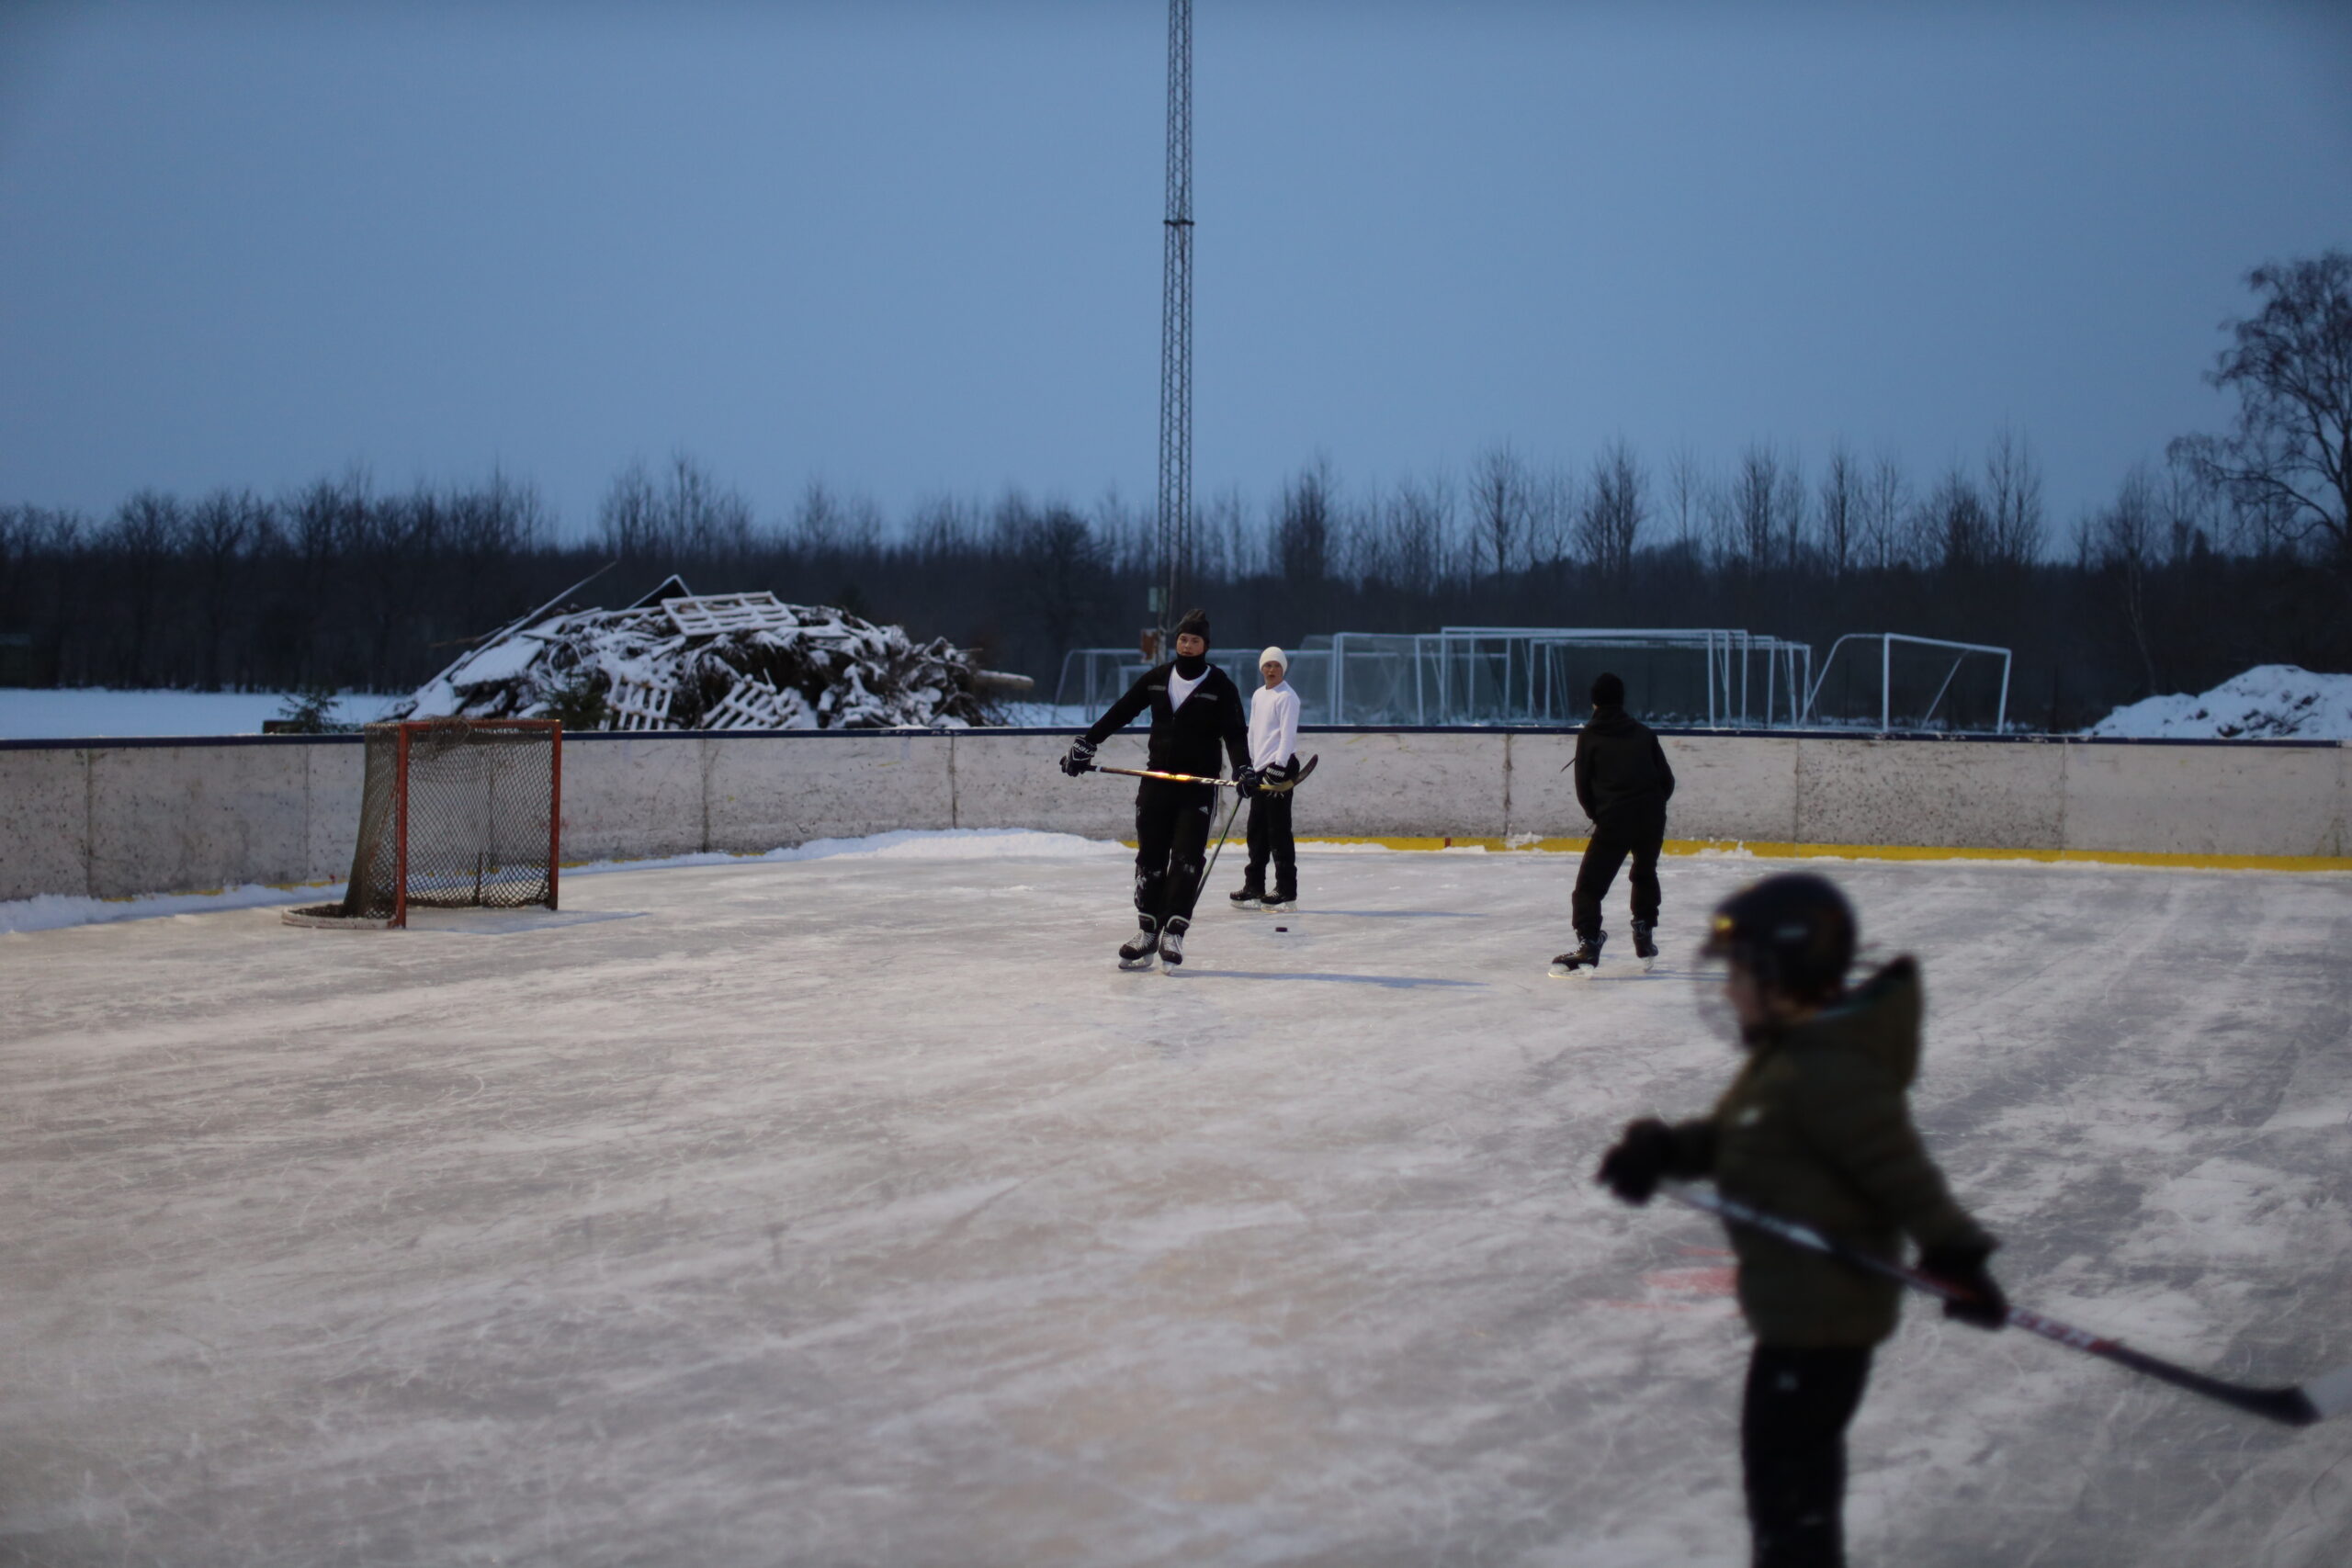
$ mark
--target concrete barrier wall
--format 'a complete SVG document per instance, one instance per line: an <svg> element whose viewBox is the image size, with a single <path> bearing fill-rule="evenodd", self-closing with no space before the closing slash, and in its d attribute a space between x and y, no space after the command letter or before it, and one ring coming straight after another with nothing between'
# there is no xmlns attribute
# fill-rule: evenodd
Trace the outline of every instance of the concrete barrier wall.
<svg viewBox="0 0 2352 1568"><path fill-rule="evenodd" d="M1868 846L2321 860L2352 857L2352 749L2342 746L1971 742L1835 737L1670 734L1663 741L1679 778L1668 829L1675 838L1780 846ZM811 840L905 829L1025 827L1107 838L1130 831L1133 788L1125 779L1067 779L1054 766L1069 738L1018 730L943 734L581 736L566 741L564 790L566 859L640 858L705 851L752 852ZM343 878L353 849L365 756L355 738L0 747L0 900L48 893L100 897ZM1313 837L1580 838L1587 829L1567 771L1575 736L1559 732L1309 730L1302 744L1323 760L1298 808L1298 830ZM1129 732L1105 745L1100 761L1142 766L1143 737Z"/></svg>

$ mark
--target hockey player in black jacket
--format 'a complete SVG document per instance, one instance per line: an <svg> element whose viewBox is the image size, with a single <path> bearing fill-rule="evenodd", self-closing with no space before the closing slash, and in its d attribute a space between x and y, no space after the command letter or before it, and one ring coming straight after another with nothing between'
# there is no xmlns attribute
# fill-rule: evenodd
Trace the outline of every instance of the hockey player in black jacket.
<svg viewBox="0 0 2352 1568"><path fill-rule="evenodd" d="M1223 747L1245 795L1254 792L1257 776L1250 766L1246 708L1232 680L1208 661L1209 623L1203 610L1189 610L1175 628L1175 660L1149 670L1071 747L1060 765L1073 778L1089 770L1099 744L1148 710L1151 715L1148 764L1151 769L1212 778L1221 776ZM1136 795L1137 847L1134 887L1140 932L1118 949L1122 968L1148 968L1156 956L1170 966L1182 963L1182 942L1205 871L1204 860L1217 791L1209 786L1144 779Z"/></svg>
<svg viewBox="0 0 2352 1568"><path fill-rule="evenodd" d="M1577 800L1593 825L1572 896L1572 914L1578 947L1554 959L1555 976L1596 968L1605 939L1600 907L1623 860L1631 853L1632 930L1636 955L1645 961L1657 956L1653 931L1662 907L1657 863L1664 840L1667 804L1676 782L1655 733L1625 713L1623 681L1614 673L1602 673L1590 688L1594 715L1579 732L1573 765Z"/></svg>

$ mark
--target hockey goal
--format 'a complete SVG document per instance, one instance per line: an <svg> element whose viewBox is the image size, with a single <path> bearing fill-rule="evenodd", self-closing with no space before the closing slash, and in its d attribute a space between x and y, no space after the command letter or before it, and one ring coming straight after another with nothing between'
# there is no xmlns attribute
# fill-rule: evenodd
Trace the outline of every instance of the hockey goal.
<svg viewBox="0 0 2352 1568"><path fill-rule="evenodd" d="M556 720L438 719L371 724L366 729L366 767L358 837L346 894L342 903L289 910L283 917L288 924L347 928L402 928L415 908L556 908L560 833L561 727Z"/></svg>

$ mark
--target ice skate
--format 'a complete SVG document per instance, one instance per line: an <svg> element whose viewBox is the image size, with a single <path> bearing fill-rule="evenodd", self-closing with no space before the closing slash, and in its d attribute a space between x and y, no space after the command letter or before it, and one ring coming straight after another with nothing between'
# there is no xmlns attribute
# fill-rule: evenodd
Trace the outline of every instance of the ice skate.
<svg viewBox="0 0 2352 1568"><path fill-rule="evenodd" d="M1148 915L1138 915L1139 930L1137 934L1121 946L1118 951L1119 965L1123 970L1143 970L1152 967L1159 948L1159 934L1156 919Z"/></svg>
<svg viewBox="0 0 2352 1568"><path fill-rule="evenodd" d="M1601 949L1606 940L1605 931L1582 939L1577 948L1555 957L1549 971L1552 977L1566 977L1573 976L1589 978L1598 966Z"/></svg>
<svg viewBox="0 0 2352 1568"><path fill-rule="evenodd" d="M1263 898L1261 907L1270 912L1287 913L1294 910L1298 897L1295 884L1283 881L1278 875L1276 886L1272 893Z"/></svg>
<svg viewBox="0 0 2352 1568"><path fill-rule="evenodd" d="M1242 910L1255 910L1264 907L1267 902L1262 884L1252 878L1240 889L1229 895L1229 900L1235 908Z"/></svg>
<svg viewBox="0 0 2352 1568"><path fill-rule="evenodd" d="M1189 924L1188 919L1174 916L1167 921L1159 938L1158 953L1164 964L1170 969L1183 963L1182 940Z"/></svg>
<svg viewBox="0 0 2352 1568"><path fill-rule="evenodd" d="M1659 952L1654 939L1654 926L1653 922L1634 921L1632 927L1634 949L1636 957L1642 961L1645 973L1654 968Z"/></svg>

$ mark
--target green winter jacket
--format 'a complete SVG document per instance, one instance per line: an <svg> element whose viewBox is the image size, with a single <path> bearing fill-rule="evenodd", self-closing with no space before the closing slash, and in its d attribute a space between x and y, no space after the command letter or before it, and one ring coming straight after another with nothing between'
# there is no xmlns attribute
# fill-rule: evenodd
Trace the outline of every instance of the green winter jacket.
<svg viewBox="0 0 2352 1568"><path fill-rule="evenodd" d="M1723 1195L1807 1225L1891 1260L1900 1260L1899 1236L1905 1232L1921 1247L1994 1245L1952 1199L1911 1122L1905 1096L1918 1066L1922 997L1917 964L1904 956L1837 1004L1762 1039L1710 1116L1676 1126L1676 1168L1687 1174L1711 1174ZM1760 1343L1781 1348L1869 1347L1887 1338L1897 1324L1898 1284L1740 1225L1727 1226L1737 1255L1739 1304Z"/></svg>

